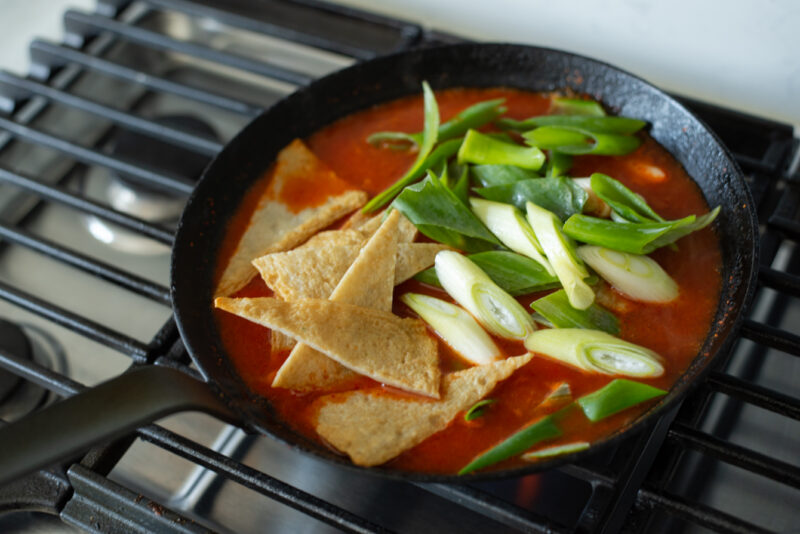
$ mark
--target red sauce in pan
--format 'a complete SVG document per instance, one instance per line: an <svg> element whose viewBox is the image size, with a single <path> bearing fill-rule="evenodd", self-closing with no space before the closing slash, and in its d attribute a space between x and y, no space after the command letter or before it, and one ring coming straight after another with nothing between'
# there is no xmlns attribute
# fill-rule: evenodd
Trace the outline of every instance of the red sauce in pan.
<svg viewBox="0 0 800 534"><path fill-rule="evenodd" d="M666 361L664 376L643 381L668 390L696 355L708 331L717 302L720 283L720 255L716 237L710 228L680 239L678 251L665 247L651 254L680 285L679 299L662 305L635 303L605 285L597 299L619 317L622 330L619 337L656 350ZM484 416L468 422L458 415L448 427L387 464L390 468L443 473L455 473L474 457L542 415L536 408L557 383L568 381L576 398L602 387L614 377L583 372L543 357L537 357L499 385L488 397L496 399ZM372 147L364 139L376 130L419 131L422 126L422 100L420 95L395 101L346 117L314 134L306 141L314 153L346 181L374 196L404 173L415 154ZM698 187L665 150L647 136L639 149L625 157L590 156L576 157L571 176L587 176L593 172L605 172L644 196L657 212L668 220L709 211ZM313 436L313 400L322 393L301 394L269 386L288 353L271 354L268 329L215 309L222 339L234 364L249 387L270 400L283 419L306 435ZM506 99L507 116L520 119L548 112L550 96L506 89L455 89L436 93L443 122L474 102L501 97ZM633 419L649 407L648 403L592 424L578 412L568 418L566 435L548 444L598 440ZM235 243L242 233L264 184L254 190L229 228L230 241ZM396 288L395 297L411 290L448 298L444 291L410 280ZM446 372L467 367L449 348L439 342L442 367ZM257 278L235 296L269 296L272 292ZM526 352L522 344L496 340L509 357ZM359 378L340 389L353 389L379 386L369 378ZM395 314L407 316L414 315L395 298ZM522 297L524 305L546 293ZM502 468L523 462L516 458L496 467ZM395 389L386 388L386 394L403 395ZM227 249L222 252L223 261L233 252ZM266 170L264 182L270 177Z"/></svg>

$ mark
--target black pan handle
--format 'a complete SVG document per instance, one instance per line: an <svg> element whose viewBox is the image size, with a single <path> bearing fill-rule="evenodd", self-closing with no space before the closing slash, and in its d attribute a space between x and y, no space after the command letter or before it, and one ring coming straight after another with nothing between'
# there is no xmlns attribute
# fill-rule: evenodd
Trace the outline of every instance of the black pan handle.
<svg viewBox="0 0 800 534"><path fill-rule="evenodd" d="M236 417L207 385L180 371L165 367L149 366L133 370L32 414L14 423L0 427L0 486L30 472L49 465L57 461L75 457L95 444L119 437L142 425L176 412L188 410L202 411L230 422L236 421Z"/></svg>

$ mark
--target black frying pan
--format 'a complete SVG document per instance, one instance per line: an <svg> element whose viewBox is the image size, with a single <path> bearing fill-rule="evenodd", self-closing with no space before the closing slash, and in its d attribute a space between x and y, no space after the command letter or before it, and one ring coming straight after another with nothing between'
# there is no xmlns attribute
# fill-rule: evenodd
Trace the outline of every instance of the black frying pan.
<svg viewBox="0 0 800 534"><path fill-rule="evenodd" d="M150 367L129 373L0 430L0 484L31 470L80 453L93 443L121 435L140 425L178 410L202 410L245 425L248 429L273 436L302 451L351 468L399 478L426 481L458 481L521 475L578 459L652 421L683 397L708 370L716 355L726 351L751 295L756 272L757 225L751 197L736 163L711 131L674 99L640 79L604 63L560 51L512 45L470 44L405 52L362 63L321 79L276 104L241 131L208 167L184 210L175 240L172 259L171 288L176 321L185 344L207 385L168 368ZM267 401L250 393L227 357L216 328L211 305L215 262L228 223L244 196L283 147L296 137L304 138L338 118L381 102L419 92L423 79L436 88L506 86L536 91L569 89L594 96L616 113L648 121L651 135L676 157L698 184L710 206L722 205L722 211L714 225L721 243L723 264L721 297L706 340L691 365L666 396L643 415L592 446L589 450L518 468L463 476L429 475L353 466L347 459L291 430L276 417Z"/></svg>

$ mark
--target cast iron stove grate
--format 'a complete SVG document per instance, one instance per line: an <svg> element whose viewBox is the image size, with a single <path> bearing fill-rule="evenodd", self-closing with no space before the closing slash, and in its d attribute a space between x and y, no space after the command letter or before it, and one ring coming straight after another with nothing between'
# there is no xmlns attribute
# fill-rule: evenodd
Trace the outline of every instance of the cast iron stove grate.
<svg viewBox="0 0 800 534"><path fill-rule="evenodd" d="M30 46L33 67L28 78L0 72L0 154L30 147L47 149L58 172L35 174L0 164L0 183L21 196L15 212L0 221L1 255L20 248L81 271L162 306L169 307L169 289L129 270L60 244L58 239L28 230L46 206L58 206L169 247L172 240L170 221L146 220L98 200L75 185L75 176L94 168L108 169L132 182L179 197L192 191L192 180L112 155L102 148L116 129L133 131L210 158L223 146L220 140L153 120L132 111L141 100L80 92L82 78L101 75L121 88L131 87L213 109L231 118L231 124L244 124L281 95L323 73L312 68L300 69L275 54L266 61L249 50L163 33L149 21L161 13L279 41L341 57L343 64L410 47L457 41L455 36L424 30L416 25L309 0L258 3L232 2L224 8L182 0L104 1L91 13L68 11L63 17L68 36L61 45L36 39ZM589 490L582 495L555 495L577 511L568 519L548 505L523 505L501 485L420 485L412 490L434 495L487 518L497 529L537 532L666 532L670 531L769 532L783 526L708 499L710 483L732 467L784 490L789 499L778 504L790 522L800 500L800 468L792 460L732 438L743 411L758 409L781 425L800 421L800 397L762 379L764 359L790 360L800 354L800 339L787 323L794 301L800 294L798 197L797 144L789 126L688 100L687 104L722 137L747 175L761 222L761 263L757 299L732 351L690 398L646 432L627 441L609 454L558 470L553 476L582 482ZM180 434L153 423L118 441L96 448L66 464L39 472L0 490L0 511L23 509L45 511L88 531L194 532L208 529L197 509L172 510L125 487L108 476L137 437L222 477L346 532L389 531L397 526L385 518L360 516ZM163 364L196 376L170 315L147 342L105 325L70 305L47 299L0 277L0 298L19 310L30 313L128 357L130 367ZM163 53L208 65L218 78L234 71L266 96L261 100L246 90L221 91L192 79L134 66L112 51L123 45L146 59ZM71 377L5 351L0 353L0 368L64 397L86 387ZM102 120L87 142L36 123L53 108L86 114Z"/></svg>

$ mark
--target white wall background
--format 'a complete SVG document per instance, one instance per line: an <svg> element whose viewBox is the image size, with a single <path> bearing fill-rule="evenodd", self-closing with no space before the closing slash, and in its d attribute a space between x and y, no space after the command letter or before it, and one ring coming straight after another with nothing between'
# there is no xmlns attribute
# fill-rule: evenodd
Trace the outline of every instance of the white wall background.
<svg viewBox="0 0 800 534"><path fill-rule="evenodd" d="M406 0L333 0L341 3L415 21L423 25L482 40L529 43L572 51L607 61L641 76L665 89L795 124L800 126L800 0ZM61 16L67 6L93 8L94 0L0 0L0 68L23 72L27 69L27 44L35 35L58 39L61 34Z"/></svg>

